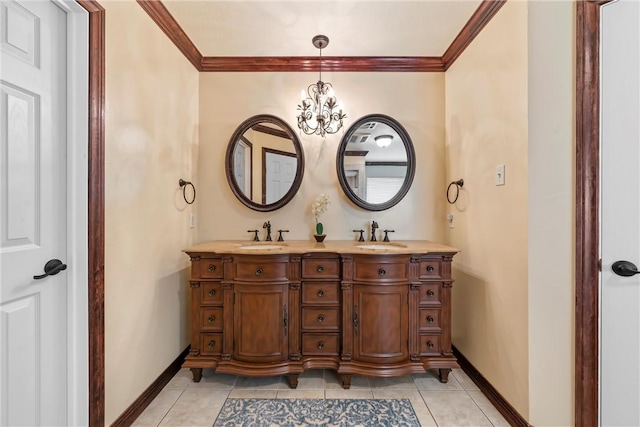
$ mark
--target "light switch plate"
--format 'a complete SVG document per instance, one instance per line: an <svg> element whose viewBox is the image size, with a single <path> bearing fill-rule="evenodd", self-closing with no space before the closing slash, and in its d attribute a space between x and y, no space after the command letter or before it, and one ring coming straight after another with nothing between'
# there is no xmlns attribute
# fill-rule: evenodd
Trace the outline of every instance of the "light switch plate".
<svg viewBox="0 0 640 427"><path fill-rule="evenodd" d="M500 186L505 185L505 165L497 165L495 169L495 184L496 186Z"/></svg>

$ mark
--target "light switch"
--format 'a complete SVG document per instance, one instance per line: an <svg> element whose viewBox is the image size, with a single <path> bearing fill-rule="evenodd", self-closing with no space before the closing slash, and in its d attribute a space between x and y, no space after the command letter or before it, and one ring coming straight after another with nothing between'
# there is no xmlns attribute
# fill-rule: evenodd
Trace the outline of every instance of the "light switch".
<svg viewBox="0 0 640 427"><path fill-rule="evenodd" d="M454 214L450 213L449 212L446 216L446 219L448 223L449 228L455 228L454 219Z"/></svg>
<svg viewBox="0 0 640 427"><path fill-rule="evenodd" d="M496 186L500 186L505 185L505 165L497 165L495 169L495 184Z"/></svg>

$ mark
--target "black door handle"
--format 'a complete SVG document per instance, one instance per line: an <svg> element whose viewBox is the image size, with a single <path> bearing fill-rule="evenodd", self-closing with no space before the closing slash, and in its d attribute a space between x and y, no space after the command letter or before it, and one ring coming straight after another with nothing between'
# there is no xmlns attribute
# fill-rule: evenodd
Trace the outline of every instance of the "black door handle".
<svg viewBox="0 0 640 427"><path fill-rule="evenodd" d="M637 268L636 265L628 261L617 261L613 263L612 268L615 274L626 277L633 276L640 273Z"/></svg>
<svg viewBox="0 0 640 427"><path fill-rule="evenodd" d="M46 277L58 274L61 271L66 269L68 266L57 259L52 259L47 262L44 267L45 274L32 277L36 280L44 279Z"/></svg>

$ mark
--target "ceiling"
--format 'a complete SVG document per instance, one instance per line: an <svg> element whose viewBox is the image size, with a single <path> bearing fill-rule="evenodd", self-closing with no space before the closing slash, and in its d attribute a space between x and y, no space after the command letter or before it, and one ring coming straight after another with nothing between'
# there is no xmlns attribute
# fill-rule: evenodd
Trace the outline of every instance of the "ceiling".
<svg viewBox="0 0 640 427"><path fill-rule="evenodd" d="M268 0L254 1L231 0L219 1L163 0L162 2L202 55L206 57L279 56L318 56L318 49L313 46L311 40L316 34L323 34L329 37L330 43L322 52L323 56L367 56L386 57L390 56L441 57L482 2L481 0L423 0L401 1L327 0L322 2L303 0L273 1Z"/></svg>

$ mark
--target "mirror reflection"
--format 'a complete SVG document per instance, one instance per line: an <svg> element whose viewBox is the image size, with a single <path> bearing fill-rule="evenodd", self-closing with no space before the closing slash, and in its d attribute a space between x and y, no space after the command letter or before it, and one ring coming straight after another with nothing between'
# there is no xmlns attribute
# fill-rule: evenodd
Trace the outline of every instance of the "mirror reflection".
<svg viewBox="0 0 640 427"><path fill-rule="evenodd" d="M413 179L415 158L412 144L409 136L401 125L391 118L383 115L369 115L358 120L347 132L340 145L338 152L337 165L339 179L345 193L355 204L368 210L383 210L392 207L402 199L408 190Z"/></svg>
<svg viewBox="0 0 640 427"><path fill-rule="evenodd" d="M231 138L227 151L227 176L231 189L241 202L254 210L265 211L275 210L285 205L295 194L302 179L304 159L300 144L295 134L288 125L275 116L262 115L252 117L241 124Z"/></svg>

